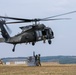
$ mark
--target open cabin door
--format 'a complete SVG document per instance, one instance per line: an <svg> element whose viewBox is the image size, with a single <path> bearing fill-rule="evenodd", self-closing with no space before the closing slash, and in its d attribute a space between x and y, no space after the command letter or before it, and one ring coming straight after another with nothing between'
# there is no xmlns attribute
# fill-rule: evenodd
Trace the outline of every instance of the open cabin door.
<svg viewBox="0 0 76 75"><path fill-rule="evenodd" d="M36 33L36 40L41 40L42 38L42 31L41 30L37 30Z"/></svg>

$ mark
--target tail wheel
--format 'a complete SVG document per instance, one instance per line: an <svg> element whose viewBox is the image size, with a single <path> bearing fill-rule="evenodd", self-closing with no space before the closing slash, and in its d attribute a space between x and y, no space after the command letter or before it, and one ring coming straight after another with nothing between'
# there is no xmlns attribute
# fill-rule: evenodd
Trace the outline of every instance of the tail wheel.
<svg viewBox="0 0 76 75"><path fill-rule="evenodd" d="M51 44L53 42L50 40L48 40L48 43Z"/></svg>

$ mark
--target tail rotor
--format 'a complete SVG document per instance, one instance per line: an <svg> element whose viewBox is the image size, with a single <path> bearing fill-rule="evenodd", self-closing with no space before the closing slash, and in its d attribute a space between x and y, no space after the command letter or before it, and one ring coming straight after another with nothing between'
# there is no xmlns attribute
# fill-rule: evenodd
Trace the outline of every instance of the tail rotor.
<svg viewBox="0 0 76 75"><path fill-rule="evenodd" d="M11 30L10 29L6 24L6 21L2 19L0 21L0 28L1 34L5 40L7 40L11 37L10 36L9 34Z"/></svg>

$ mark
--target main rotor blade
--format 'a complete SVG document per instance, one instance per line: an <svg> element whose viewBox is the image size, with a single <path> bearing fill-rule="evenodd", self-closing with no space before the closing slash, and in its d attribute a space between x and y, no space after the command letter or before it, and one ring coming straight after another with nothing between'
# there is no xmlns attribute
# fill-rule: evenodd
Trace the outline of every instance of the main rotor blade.
<svg viewBox="0 0 76 75"><path fill-rule="evenodd" d="M16 20L24 20L26 22L31 22L32 20L33 19L28 19L18 18L10 17L0 16L0 18L3 18Z"/></svg>
<svg viewBox="0 0 76 75"><path fill-rule="evenodd" d="M6 24L12 24L21 23L25 23L25 21L17 21L15 22L6 22Z"/></svg>
<svg viewBox="0 0 76 75"><path fill-rule="evenodd" d="M53 20L57 20L55 19L51 19L53 18L65 15L69 14L76 13L76 11L72 11L70 12L61 14L53 16L40 19L30 19L18 18L10 17L0 16L0 18L3 18L15 20L22 20L18 22L10 22L8 23L7 21L7 24L19 23L32 22L42 21L46 21L50 20L48 21Z"/></svg>
<svg viewBox="0 0 76 75"><path fill-rule="evenodd" d="M39 21L49 21L60 20L70 20L72 18L57 18L55 19L42 19ZM21 23L25 23L25 21L17 21L15 22L6 22L6 24L10 24Z"/></svg>
<svg viewBox="0 0 76 75"><path fill-rule="evenodd" d="M42 19L39 21L48 21L59 20L70 20L72 18L56 18L54 19Z"/></svg>
<svg viewBox="0 0 76 75"><path fill-rule="evenodd" d="M61 14L49 17L43 18L43 20L46 19L53 18L61 16L70 14L75 13L76 13L76 11L72 11L70 12Z"/></svg>

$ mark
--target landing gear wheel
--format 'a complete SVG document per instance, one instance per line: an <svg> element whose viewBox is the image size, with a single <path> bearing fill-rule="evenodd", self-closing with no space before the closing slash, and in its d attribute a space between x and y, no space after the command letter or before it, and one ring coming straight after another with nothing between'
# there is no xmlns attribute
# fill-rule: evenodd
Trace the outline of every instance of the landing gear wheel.
<svg viewBox="0 0 76 75"><path fill-rule="evenodd" d="M16 49L12 49L13 53L15 50Z"/></svg>
<svg viewBox="0 0 76 75"><path fill-rule="evenodd" d="M14 43L14 46L12 50L14 53L15 49L16 43L15 45Z"/></svg>
<svg viewBox="0 0 76 75"><path fill-rule="evenodd" d="M53 42L50 40L48 40L48 43L51 44Z"/></svg>
<svg viewBox="0 0 76 75"><path fill-rule="evenodd" d="M35 42L32 42L33 47L35 44Z"/></svg>

